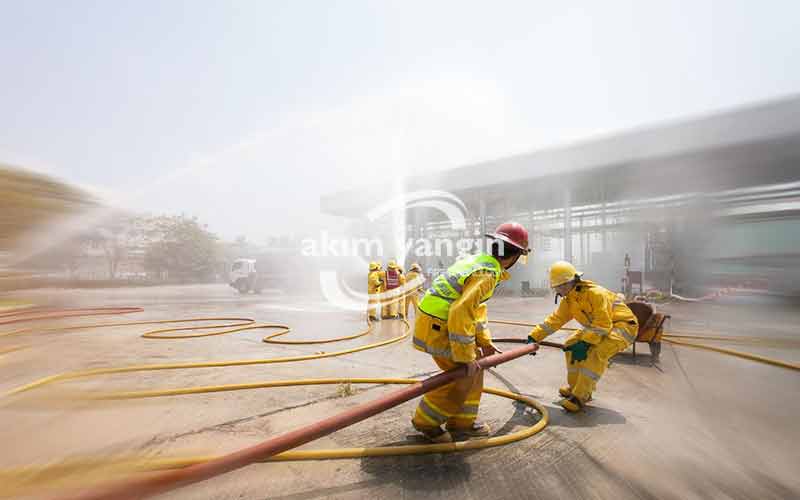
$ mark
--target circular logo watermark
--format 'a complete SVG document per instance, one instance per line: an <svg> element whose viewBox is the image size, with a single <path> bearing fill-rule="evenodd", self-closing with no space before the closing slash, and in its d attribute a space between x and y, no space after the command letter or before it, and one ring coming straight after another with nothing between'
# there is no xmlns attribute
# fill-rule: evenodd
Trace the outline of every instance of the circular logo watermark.
<svg viewBox="0 0 800 500"><path fill-rule="evenodd" d="M420 190L399 195L367 211L365 217L370 222L376 222L384 218L415 208L433 209L443 213L452 231L459 231L463 235L467 233L467 208L461 199L449 192L436 190ZM326 300L338 308L362 312L369 302L384 305L402 300L406 296L419 288L426 280L421 275L394 288L372 294L357 291L348 286L337 271L325 270L319 273L321 290ZM324 230L318 239L303 239L301 251L303 255L317 257L345 257L358 258L366 270L370 260L383 258L384 252L384 241L378 238L361 238L341 239L333 238ZM393 244L395 260L402 264L409 256L445 258L449 260L479 249L482 239L468 236L459 239L447 238L406 238Z"/></svg>

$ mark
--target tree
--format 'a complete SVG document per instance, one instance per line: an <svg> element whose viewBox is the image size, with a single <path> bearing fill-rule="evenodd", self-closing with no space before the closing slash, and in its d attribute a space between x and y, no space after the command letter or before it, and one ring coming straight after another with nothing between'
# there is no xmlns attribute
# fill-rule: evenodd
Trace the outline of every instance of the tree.
<svg viewBox="0 0 800 500"><path fill-rule="evenodd" d="M116 212L109 215L97 223L92 229L82 236L90 245L102 249L106 261L108 277L111 281L116 279L120 262L127 258L131 252L142 246L144 241L144 226L147 220L143 217L121 212Z"/></svg>
<svg viewBox="0 0 800 500"><path fill-rule="evenodd" d="M197 281L210 278L214 274L217 254L217 236L207 230L205 226L201 226L196 219L183 216L162 216L151 219L148 223L147 236L149 243L145 251L144 264L146 270L162 274L166 273L172 277L182 281Z"/></svg>
<svg viewBox="0 0 800 500"><path fill-rule="evenodd" d="M65 271L72 279L83 264L92 263L93 257L98 258L97 250L102 251L102 257L105 262L106 272L108 279L116 279L120 262L128 256L130 252L142 247L141 226L142 218L128 213L105 211L101 216L82 223L82 227L74 226L58 235L53 244L49 244L40 251L18 261L17 266L28 269L49 270L57 269Z"/></svg>
<svg viewBox="0 0 800 500"><path fill-rule="evenodd" d="M91 241L101 247L105 256L108 268L108 276L110 280L114 280L117 275L117 270L119 263L127 254L127 247L125 239L125 227L121 221L116 221L96 229L90 236Z"/></svg>
<svg viewBox="0 0 800 500"><path fill-rule="evenodd" d="M62 247L64 249L63 260L64 267L68 273L70 279L74 278L76 273L80 266L82 261L86 258L88 249L91 243L90 235L86 233L80 233L63 244Z"/></svg>

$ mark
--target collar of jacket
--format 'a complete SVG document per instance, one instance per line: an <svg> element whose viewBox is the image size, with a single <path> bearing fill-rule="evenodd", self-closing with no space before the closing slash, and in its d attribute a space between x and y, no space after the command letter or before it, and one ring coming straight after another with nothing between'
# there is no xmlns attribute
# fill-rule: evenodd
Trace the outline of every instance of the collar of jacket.
<svg viewBox="0 0 800 500"><path fill-rule="evenodd" d="M598 286L593 282L589 280L581 280L573 289L568 292L567 296L580 293L590 288Z"/></svg>

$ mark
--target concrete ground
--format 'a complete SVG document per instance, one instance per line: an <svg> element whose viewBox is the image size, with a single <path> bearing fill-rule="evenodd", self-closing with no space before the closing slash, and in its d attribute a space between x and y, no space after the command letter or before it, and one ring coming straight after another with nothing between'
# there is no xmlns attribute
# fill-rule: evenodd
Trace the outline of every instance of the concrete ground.
<svg viewBox="0 0 800 500"><path fill-rule="evenodd" d="M601 383L586 414L568 415L554 404L565 377L562 352L551 349L508 363L487 374L485 385L517 391L543 402L550 411L550 425L535 437L507 446L460 454L259 464L166 495L175 499L454 498L528 499L725 498L800 498L800 427L798 423L800 373L717 354L664 344L660 366L650 366L647 346L643 344L635 361L629 352L617 357ZM0 402L0 467L56 461L85 454L113 454L146 450L155 455L228 452L258 442L388 392L392 387L359 387L355 395L345 395L334 385L229 392L110 403L70 403L59 399L62 390L166 388L315 377L421 377L436 371L429 357L412 349L410 341L336 358L294 363L122 374L66 383ZM0 348L26 344L29 348L0 356L0 392L49 375L76 369L149 363L262 358L338 350L396 336L404 328L400 321L384 321L367 337L335 344L300 346L268 345L260 340L269 330L184 340L149 340L138 337L149 327L131 326L67 332L31 333L0 338ZM291 324L293 339L320 339L349 334L363 328L363 315L337 311L320 299L269 292L241 297L223 284L139 289L34 291L14 296L35 302L76 306L142 306L145 312L116 317L75 318L58 323L69 325L135 320L217 316L248 316L262 322ZM678 304L663 307L674 317L667 330L796 339L800 307L768 300L725 299L721 304ZM409 422L415 402L408 403L308 445L307 449L418 443ZM498 433L513 432L539 418L506 400L486 395L480 415ZM491 318L538 321L554 307L551 299L495 298L490 305ZM798 362L798 348L758 348L747 345L727 347ZM494 325L494 337L526 336L526 328Z"/></svg>

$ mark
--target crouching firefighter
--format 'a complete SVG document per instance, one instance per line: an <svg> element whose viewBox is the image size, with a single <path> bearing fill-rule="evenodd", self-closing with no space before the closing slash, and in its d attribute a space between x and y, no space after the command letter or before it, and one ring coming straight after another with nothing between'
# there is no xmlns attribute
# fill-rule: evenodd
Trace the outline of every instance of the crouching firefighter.
<svg viewBox="0 0 800 500"><path fill-rule="evenodd" d="M624 301L624 297L590 281L581 279L581 275L570 262L560 261L553 264L550 269L550 286L562 299L557 309L531 331L527 343L539 342L574 318L583 327L569 337L564 344L567 372L567 384L558 390L563 399L558 403L569 412L579 412L591 398L597 384L607 368L609 359L628 348L637 339L638 325L636 318Z"/></svg>
<svg viewBox="0 0 800 500"><path fill-rule="evenodd" d="M422 398L412 420L412 425L432 443L453 442L452 432L468 437L489 435L489 426L476 421L483 385L483 374L476 359L499 352L493 344L487 325L487 310L485 302L491 298L497 286L509 277L507 270L522 256L524 262L529 252L527 231L519 223L503 223L492 233L486 235L491 241L488 253L481 253L461 259L436 278L419 303L413 342L416 349L428 353L443 371L467 365L467 376L427 393Z"/></svg>

